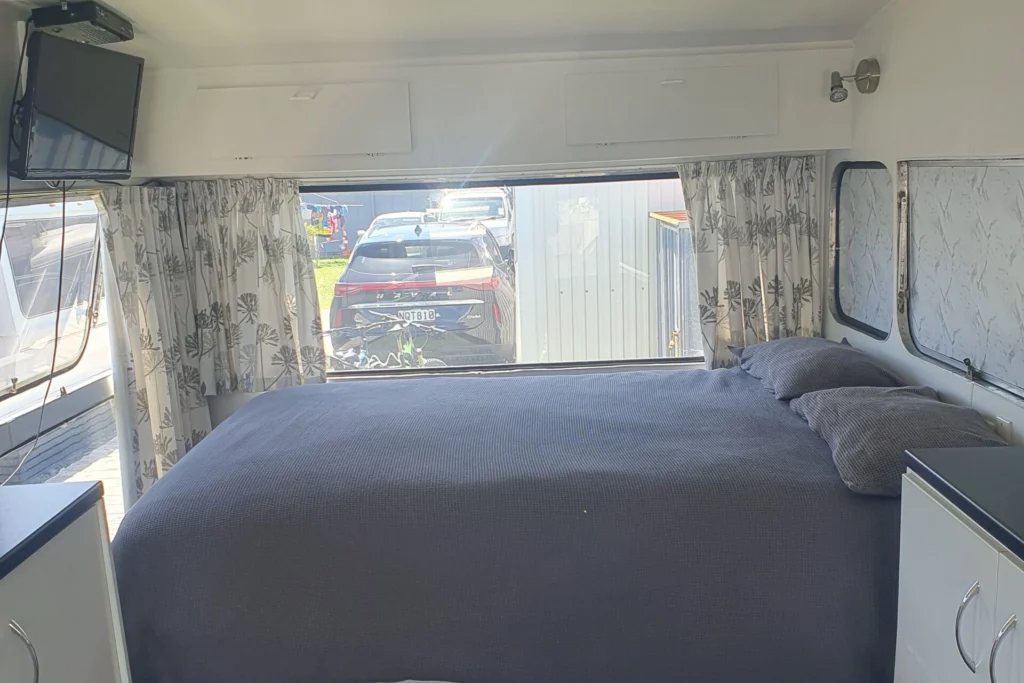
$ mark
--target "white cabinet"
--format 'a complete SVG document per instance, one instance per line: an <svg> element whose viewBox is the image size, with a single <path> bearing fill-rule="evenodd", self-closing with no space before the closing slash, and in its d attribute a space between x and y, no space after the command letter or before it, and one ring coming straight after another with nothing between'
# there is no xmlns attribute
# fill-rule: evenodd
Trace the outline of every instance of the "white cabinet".
<svg viewBox="0 0 1024 683"><path fill-rule="evenodd" d="M565 78L567 144L572 145L607 144L695 139L777 135L779 125L779 72L776 63L766 61L759 64L673 69L659 69L606 73L569 74ZM637 103L644 103L640 115Z"/></svg>
<svg viewBox="0 0 1024 683"><path fill-rule="evenodd" d="M999 580L996 615L996 623L1000 629L990 654L989 667L993 683L1024 683L1024 625L1018 622L1024 618L1024 574L1018 561L1005 555L999 559Z"/></svg>
<svg viewBox="0 0 1024 683"><path fill-rule="evenodd" d="M902 504L899 605L896 668L896 683L964 683L987 680L988 653L994 636L1000 552L935 497L908 478L904 480Z"/></svg>
<svg viewBox="0 0 1024 683"><path fill-rule="evenodd" d="M24 535L18 544L9 546L8 558L34 543L45 541L26 556L19 557L15 566L0 578L0 683L129 683L120 613L111 566L102 502L97 501L83 511L74 511L78 516L57 533L49 537L45 527ZM5 524L9 530L17 526L17 513L25 514L21 505L4 506L4 498L0 498L0 540L4 540ZM33 487L11 487L22 495ZM60 526L60 520L52 517L47 523ZM3 491L9 498L12 491Z"/></svg>

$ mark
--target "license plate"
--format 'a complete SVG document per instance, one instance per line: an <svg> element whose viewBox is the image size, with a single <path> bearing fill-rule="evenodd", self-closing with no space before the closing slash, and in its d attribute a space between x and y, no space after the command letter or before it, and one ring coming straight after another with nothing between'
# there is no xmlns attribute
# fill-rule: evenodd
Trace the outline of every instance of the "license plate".
<svg viewBox="0 0 1024 683"><path fill-rule="evenodd" d="M417 322L421 323L434 322L437 318L435 309L411 309L407 310L399 311L399 316L405 320L411 322Z"/></svg>

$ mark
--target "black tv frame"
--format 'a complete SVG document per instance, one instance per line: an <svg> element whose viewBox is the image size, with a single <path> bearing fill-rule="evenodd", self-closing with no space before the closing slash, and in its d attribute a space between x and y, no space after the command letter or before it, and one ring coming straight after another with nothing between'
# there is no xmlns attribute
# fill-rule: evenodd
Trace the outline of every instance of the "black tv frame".
<svg viewBox="0 0 1024 683"><path fill-rule="evenodd" d="M18 156L9 162L9 175L22 180L50 181L67 180L125 180L131 177L137 131L145 59L124 53L124 58L134 60L138 65L138 77L135 96L132 131L129 146L127 169L122 170L52 169L27 169L29 156L31 135L31 117L34 110L34 103L37 80L38 59L42 40L65 40L42 32L34 32L29 36L27 49L28 69L25 84L25 92L18 105L22 113L20 134L18 138ZM93 49L104 49L92 45Z"/></svg>

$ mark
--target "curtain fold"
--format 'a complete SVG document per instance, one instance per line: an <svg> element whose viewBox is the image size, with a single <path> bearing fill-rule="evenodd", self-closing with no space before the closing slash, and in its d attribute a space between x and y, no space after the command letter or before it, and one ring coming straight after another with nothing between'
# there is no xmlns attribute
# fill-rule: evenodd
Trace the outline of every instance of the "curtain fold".
<svg viewBox="0 0 1024 683"><path fill-rule="evenodd" d="M126 503L130 505L212 429L207 396L257 392L325 380L325 360L316 288L309 245L301 218L298 187L294 181L246 179L181 182L175 187L119 187L103 192L103 235L110 272L105 277L118 296L109 303L116 401L125 434L119 434L125 478L134 470L132 483L125 486Z"/></svg>
<svg viewBox="0 0 1024 683"><path fill-rule="evenodd" d="M295 181L250 178L178 182L177 194L188 265L196 296L196 334L187 339L186 352L198 361L204 377L211 377L215 394L249 393L326 380L326 367L318 299L308 238L301 217L298 185Z"/></svg>
<svg viewBox="0 0 1024 683"><path fill-rule="evenodd" d="M704 350L708 368L726 367L736 363L728 346L743 346L790 336L819 336L821 332L822 300L819 241L819 184L817 162L815 157L779 157L738 160L688 163L678 167L692 228Z"/></svg>
<svg viewBox="0 0 1024 683"><path fill-rule="evenodd" d="M116 404L129 433L120 435L122 475L133 483L124 487L128 507L212 429L206 398L207 389L197 364L185 354L186 340L195 333L193 296L186 272L184 247L179 229L175 194L172 188L119 187L103 193L103 237L111 272L105 277L118 296L108 289L109 323L112 346Z"/></svg>

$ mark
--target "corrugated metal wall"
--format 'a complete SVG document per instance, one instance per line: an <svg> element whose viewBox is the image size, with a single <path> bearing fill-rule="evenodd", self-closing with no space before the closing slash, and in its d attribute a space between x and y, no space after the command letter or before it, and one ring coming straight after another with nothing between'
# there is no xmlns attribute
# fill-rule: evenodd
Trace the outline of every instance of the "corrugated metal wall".
<svg viewBox="0 0 1024 683"><path fill-rule="evenodd" d="M514 188L518 303L519 362L545 362L652 358L665 356L664 326L659 324L659 265L658 232L648 217L651 212L685 209L679 180L667 180L565 185Z"/></svg>
<svg viewBox="0 0 1024 683"><path fill-rule="evenodd" d="M656 235L658 256L658 278L657 282L659 355L663 357L694 357L703 355L695 264L690 224L686 223L676 226L651 218L649 224Z"/></svg>

